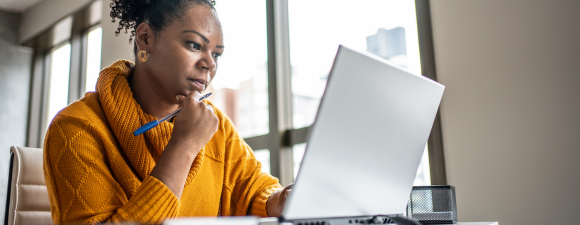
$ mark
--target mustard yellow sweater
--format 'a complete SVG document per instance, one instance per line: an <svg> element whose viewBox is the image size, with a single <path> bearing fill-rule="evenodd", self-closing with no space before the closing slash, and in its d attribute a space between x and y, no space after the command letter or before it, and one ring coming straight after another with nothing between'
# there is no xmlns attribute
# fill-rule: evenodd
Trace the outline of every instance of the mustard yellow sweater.
<svg viewBox="0 0 580 225"><path fill-rule="evenodd" d="M277 179L261 171L261 165L256 159L251 149L238 134L229 118L214 106L215 112L220 121L218 130L194 160L187 178L181 199L177 198L162 182L149 175L170 139L174 124L168 122L164 122L150 131L136 137L131 133L142 125L157 118L143 112L132 96L127 80L134 65L128 61L120 60L102 71L98 80L95 93L87 93L84 98L64 108L53 120L46 135L44 149L44 174L49 194L52 215L54 223L88 223L133 221L141 223L160 223L167 218L194 216L233 216L248 215L267 216L266 205L269 196L277 189L281 188Z"/></svg>

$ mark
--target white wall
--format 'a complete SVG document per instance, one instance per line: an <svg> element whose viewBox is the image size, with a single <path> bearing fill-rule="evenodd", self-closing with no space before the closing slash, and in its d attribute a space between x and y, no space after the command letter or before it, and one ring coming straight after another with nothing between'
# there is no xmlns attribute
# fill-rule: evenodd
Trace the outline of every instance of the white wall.
<svg viewBox="0 0 580 225"><path fill-rule="evenodd" d="M456 187L459 221L498 221L502 225L527 224L577 224L580 218L580 1L574 0L547 1L543 0L447 0L431 2L432 20L438 80L447 86L441 109L441 113L448 183Z"/></svg>
<svg viewBox="0 0 580 225"><path fill-rule="evenodd" d="M133 61L132 50L133 52L133 44L129 44L130 30L128 34L124 34L124 30L122 30L119 36L115 36L115 32L117 29L119 20L117 19L115 23L111 22L112 18L110 16L111 9L109 5L111 1L109 0L103 0L102 15L102 20L101 24L103 31L102 44L101 67L104 68L109 66L116 61L120 59L124 59Z"/></svg>
<svg viewBox="0 0 580 225"><path fill-rule="evenodd" d="M28 41L46 30L57 22L77 11L81 9L94 0L43 0L27 10L22 14L22 20L20 30L20 34L19 43L23 44L24 42Z"/></svg>

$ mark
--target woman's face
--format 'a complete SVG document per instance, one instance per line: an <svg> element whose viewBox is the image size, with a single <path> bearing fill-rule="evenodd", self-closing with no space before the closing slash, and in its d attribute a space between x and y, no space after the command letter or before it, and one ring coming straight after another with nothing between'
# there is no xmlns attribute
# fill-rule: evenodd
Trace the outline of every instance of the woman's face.
<svg viewBox="0 0 580 225"><path fill-rule="evenodd" d="M175 95L186 95L193 90L202 93L213 79L216 74L218 65L218 59L224 51L223 36L220 22L214 11L207 5L192 4L183 17L175 20L156 35L152 35L153 32L149 29L150 34L145 38L145 49L141 48L141 43L143 39L138 41L138 45L141 50L146 50L149 54L148 60L144 63L138 62L140 66L144 66L148 75L154 83L154 88L157 96L168 101L175 101ZM139 38L139 32L137 34Z"/></svg>

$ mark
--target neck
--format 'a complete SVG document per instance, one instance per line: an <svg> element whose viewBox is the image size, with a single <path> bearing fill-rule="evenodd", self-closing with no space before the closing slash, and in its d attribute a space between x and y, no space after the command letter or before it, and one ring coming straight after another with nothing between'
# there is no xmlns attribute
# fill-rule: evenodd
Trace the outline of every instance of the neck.
<svg viewBox="0 0 580 225"><path fill-rule="evenodd" d="M166 99L169 97L161 95L163 93L159 85L153 80L151 75L141 66L135 65L133 72L129 80L129 84L133 93L134 98L144 112L153 116L157 118L161 118L165 116L178 108L175 98Z"/></svg>

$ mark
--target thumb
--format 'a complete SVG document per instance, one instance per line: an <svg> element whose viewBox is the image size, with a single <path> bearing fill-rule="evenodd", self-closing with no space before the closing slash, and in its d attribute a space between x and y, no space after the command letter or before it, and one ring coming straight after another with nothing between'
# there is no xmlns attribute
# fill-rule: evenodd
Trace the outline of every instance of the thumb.
<svg viewBox="0 0 580 225"><path fill-rule="evenodd" d="M285 194L285 198L288 198L289 194L293 191L290 189L286 191Z"/></svg>
<svg viewBox="0 0 580 225"><path fill-rule="evenodd" d="M175 96L177 101L180 106L181 104L185 98L185 96L177 94Z"/></svg>
<svg viewBox="0 0 580 225"><path fill-rule="evenodd" d="M292 188L294 184L293 182L292 184L290 184L283 189L285 191L292 190Z"/></svg>

